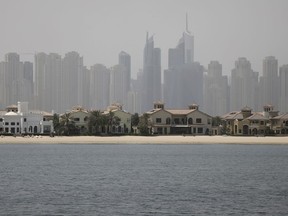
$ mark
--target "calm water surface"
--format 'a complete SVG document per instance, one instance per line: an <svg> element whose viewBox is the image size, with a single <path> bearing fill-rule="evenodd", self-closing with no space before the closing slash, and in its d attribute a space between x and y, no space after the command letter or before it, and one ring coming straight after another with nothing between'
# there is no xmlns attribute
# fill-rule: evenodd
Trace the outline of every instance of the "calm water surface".
<svg viewBox="0 0 288 216"><path fill-rule="evenodd" d="M288 146L284 145L106 145L0 145L0 215L110 215L227 215L288 215Z"/></svg>

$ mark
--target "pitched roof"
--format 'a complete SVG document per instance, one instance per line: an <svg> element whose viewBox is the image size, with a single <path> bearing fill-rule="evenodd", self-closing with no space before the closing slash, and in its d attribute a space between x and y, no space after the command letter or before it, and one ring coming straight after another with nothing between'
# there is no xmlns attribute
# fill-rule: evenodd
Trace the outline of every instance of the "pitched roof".
<svg viewBox="0 0 288 216"><path fill-rule="evenodd" d="M280 115L273 118L274 119L279 119L288 120L288 113L286 113L281 115Z"/></svg>
<svg viewBox="0 0 288 216"><path fill-rule="evenodd" d="M192 109L187 109L183 110L165 110L174 115L186 115L194 111L195 111L195 109L191 110Z"/></svg>
<svg viewBox="0 0 288 216"><path fill-rule="evenodd" d="M241 112L237 111L233 111L233 112L228 113L220 117L223 119L230 120L240 119L243 119L243 116Z"/></svg>
<svg viewBox="0 0 288 216"><path fill-rule="evenodd" d="M267 118L263 115L264 114L260 112L256 112L254 113L249 117L245 119L254 120L268 120L268 118Z"/></svg>

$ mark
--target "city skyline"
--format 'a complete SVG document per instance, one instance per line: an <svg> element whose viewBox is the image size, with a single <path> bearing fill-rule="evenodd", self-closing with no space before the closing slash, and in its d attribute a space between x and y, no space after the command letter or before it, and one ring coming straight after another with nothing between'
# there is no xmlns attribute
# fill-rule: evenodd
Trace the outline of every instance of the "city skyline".
<svg viewBox="0 0 288 216"><path fill-rule="evenodd" d="M147 31L155 34L154 39L157 46L161 49L162 71L168 68L168 49L175 46L175 42L181 37L181 33L186 29L185 16L187 12L189 29L194 37L195 54L193 58L206 68L211 60L221 62L223 74L228 75L234 67L235 58L246 57L251 63L253 71L262 73L262 59L267 56L275 56L278 60L278 65L283 65L287 63L288 50L286 49L287 45L288 32L286 26L288 2L281 0L230 1L226 0L214 1L180 1L171 0L147 1L133 1L129 0L117 1L110 0L106 1L44 1L28 0L24 2L20 1L0 1L4 9L0 16L2 27L0 57L10 52L16 52L20 54L21 61L33 60L35 54L39 52L64 54L74 50L81 54L84 58L84 65L91 66L98 63L111 67L117 62L117 55L122 49L131 56L131 74L134 79L138 71L142 66L142 52L145 35Z"/></svg>

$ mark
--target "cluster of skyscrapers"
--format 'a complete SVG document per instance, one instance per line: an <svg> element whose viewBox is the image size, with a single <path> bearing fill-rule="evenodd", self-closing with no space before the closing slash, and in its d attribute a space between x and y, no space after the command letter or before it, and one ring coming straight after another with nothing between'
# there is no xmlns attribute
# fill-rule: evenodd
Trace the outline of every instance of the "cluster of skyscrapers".
<svg viewBox="0 0 288 216"><path fill-rule="evenodd" d="M154 38L147 33L143 56L143 68L137 74L137 79L131 79L131 56L124 51L120 51L118 64L109 68L101 64L96 64L88 68L83 65L83 58L76 52L66 53L64 57L55 53L35 53L34 62L21 62L19 53L9 53L5 55L5 60L0 63L0 109L4 109L7 105L15 104L19 101L28 101L31 108L41 110L63 113L75 106L81 106L87 109L104 109L109 105L115 103L121 103L124 109L132 113L143 113L153 108L153 102L163 101L166 107L174 109L182 109L193 103L198 104L203 111L213 116L221 115L230 111L237 110L247 106L256 111L261 110L264 105L270 104L283 113L288 111L288 65L284 65L279 68L277 59L271 55L263 60L263 74L259 78L259 72L253 71L250 61L243 57L237 59L229 77L222 74L222 65L216 61L211 61L207 68L194 60L194 37L186 28L176 47L169 49L168 60L168 68L162 72L161 65L161 49L154 47Z"/></svg>

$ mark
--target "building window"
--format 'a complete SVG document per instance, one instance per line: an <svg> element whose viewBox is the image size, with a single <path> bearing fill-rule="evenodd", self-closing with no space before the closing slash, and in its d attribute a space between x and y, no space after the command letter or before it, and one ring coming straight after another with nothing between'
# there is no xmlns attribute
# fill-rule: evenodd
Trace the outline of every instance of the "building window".
<svg viewBox="0 0 288 216"><path fill-rule="evenodd" d="M19 125L19 122L17 122L17 125Z"/></svg>
<svg viewBox="0 0 288 216"><path fill-rule="evenodd" d="M169 118L170 117L166 118L166 124L170 124L171 123L171 119Z"/></svg>
<svg viewBox="0 0 288 216"><path fill-rule="evenodd" d="M88 121L88 117L86 116L84 119L84 121Z"/></svg>
<svg viewBox="0 0 288 216"><path fill-rule="evenodd" d="M28 121L26 120L28 119L24 118L24 122Z"/></svg>
<svg viewBox="0 0 288 216"><path fill-rule="evenodd" d="M80 120L80 118L74 118L75 123L76 122L79 122Z"/></svg>
<svg viewBox="0 0 288 216"><path fill-rule="evenodd" d="M193 119L191 118L188 119L188 124L193 124Z"/></svg>
<svg viewBox="0 0 288 216"><path fill-rule="evenodd" d="M162 127L158 127L160 128L157 128L157 133L159 134L163 134L163 130Z"/></svg>
<svg viewBox="0 0 288 216"><path fill-rule="evenodd" d="M156 123L161 123L161 118L156 118Z"/></svg>
<svg viewBox="0 0 288 216"><path fill-rule="evenodd" d="M175 118L174 121L175 124L179 124L179 118Z"/></svg>
<svg viewBox="0 0 288 216"><path fill-rule="evenodd" d="M202 123L202 119L200 118L196 118L196 123Z"/></svg>
<svg viewBox="0 0 288 216"><path fill-rule="evenodd" d="M198 128L197 131L198 134L203 134L203 128Z"/></svg>
<svg viewBox="0 0 288 216"><path fill-rule="evenodd" d="M3 118L0 118L0 122L3 122Z"/></svg>
<svg viewBox="0 0 288 216"><path fill-rule="evenodd" d="M5 122L5 125L9 125L9 122Z"/></svg>
<svg viewBox="0 0 288 216"><path fill-rule="evenodd" d="M261 121L260 124L263 125L264 125L264 121Z"/></svg>
<svg viewBox="0 0 288 216"><path fill-rule="evenodd" d="M15 125L15 122L11 122L11 125Z"/></svg>

